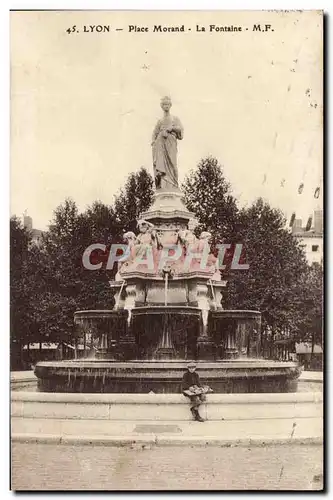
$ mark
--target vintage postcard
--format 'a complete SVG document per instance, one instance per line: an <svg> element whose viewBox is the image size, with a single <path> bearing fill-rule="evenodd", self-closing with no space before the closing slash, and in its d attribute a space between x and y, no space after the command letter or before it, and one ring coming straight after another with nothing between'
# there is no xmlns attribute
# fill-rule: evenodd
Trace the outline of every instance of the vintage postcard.
<svg viewBox="0 0 333 500"><path fill-rule="evenodd" d="M325 487L323 456L323 264L324 260L323 169L323 11L42 11L10 11L11 196L10 249L11 490L20 491L182 491L321 490Z"/></svg>

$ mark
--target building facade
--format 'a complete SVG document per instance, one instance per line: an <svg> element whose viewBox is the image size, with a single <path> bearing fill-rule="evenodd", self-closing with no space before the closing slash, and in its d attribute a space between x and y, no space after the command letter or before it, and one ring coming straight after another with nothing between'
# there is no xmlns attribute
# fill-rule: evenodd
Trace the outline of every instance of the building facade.
<svg viewBox="0 0 333 500"><path fill-rule="evenodd" d="M38 229L33 228L33 221L31 217L27 215L24 215L23 220L23 224L25 228L29 231L31 235L31 239L32 243L39 246L41 244L42 240L43 231Z"/></svg>
<svg viewBox="0 0 333 500"><path fill-rule="evenodd" d="M295 238L300 244L300 245L304 250L306 258L309 264L317 263L320 264L323 262L324 245L323 236L323 209L314 211L313 223L310 229L302 226L302 219L295 219L292 229L292 233Z"/></svg>

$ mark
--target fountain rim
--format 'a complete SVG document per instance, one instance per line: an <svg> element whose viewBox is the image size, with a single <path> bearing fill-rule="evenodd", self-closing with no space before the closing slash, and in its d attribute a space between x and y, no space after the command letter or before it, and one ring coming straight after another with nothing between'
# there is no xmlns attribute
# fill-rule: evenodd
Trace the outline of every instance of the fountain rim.
<svg viewBox="0 0 333 500"><path fill-rule="evenodd" d="M119 361L95 359L69 359L71 360L49 361L39 361L34 369L43 367L48 368L76 368L80 369L89 368L91 369L96 368L123 368L130 370L135 367L146 369L156 366L157 368L166 369L171 366L186 370L189 359L157 360L139 360L135 359L126 361ZM196 359L197 370L204 370L215 369L219 370L235 368L245 368L249 370L264 369L268 367L275 368L290 368L301 369L301 365L297 362L293 361L280 361L257 358L239 358L232 360L209 361L202 359Z"/></svg>
<svg viewBox="0 0 333 500"><path fill-rule="evenodd" d="M260 318L262 314L261 312L256 310L236 309L223 309L215 310L213 309L209 311L212 316L228 316L231 318L247 319L256 318Z"/></svg>
<svg viewBox="0 0 333 500"><path fill-rule="evenodd" d="M184 313L185 315L190 314L196 315L200 315L201 311L200 307L195 306L179 305L151 305L149 306L139 306L132 309L131 312L132 316L138 316L146 314L147 312L153 314L170 313L168 314L177 313Z"/></svg>
<svg viewBox="0 0 333 500"><path fill-rule="evenodd" d="M156 305L138 306L131 309L131 315L139 315L148 312L155 314L163 312L175 313L180 312L187 314L194 313L194 314L199 313L203 310L199 306L179 305ZM116 316L127 316L129 312L127 309L89 309L85 310L74 311L74 319L104 318ZM209 309L208 312L214 317L229 317L242 319L261 318L261 312L256 310L234 309Z"/></svg>
<svg viewBox="0 0 333 500"><path fill-rule="evenodd" d="M111 317L117 315L121 315L126 316L128 315L128 311L124 309L119 310L111 309L86 309L88 310L83 310L75 311L74 314L74 319L88 319L88 316L93 317L99 316L102 317Z"/></svg>

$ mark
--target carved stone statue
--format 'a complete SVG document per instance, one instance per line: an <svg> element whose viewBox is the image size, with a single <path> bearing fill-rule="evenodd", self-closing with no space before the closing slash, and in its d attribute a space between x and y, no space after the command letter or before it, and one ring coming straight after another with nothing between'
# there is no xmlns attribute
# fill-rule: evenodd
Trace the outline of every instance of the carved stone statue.
<svg viewBox="0 0 333 500"><path fill-rule="evenodd" d="M177 117L170 115L170 109L172 105L170 97L163 97L161 100L161 107L164 112L163 118L158 121L154 129L152 137L152 142L153 164L156 189L178 188L177 150L177 140L183 139L183 128L180 121Z"/></svg>
<svg viewBox="0 0 333 500"><path fill-rule="evenodd" d="M193 253L195 253L197 249L198 244L198 240L194 234L193 232L198 223L195 219L190 219L188 225L188 229L180 231L179 232L179 240L184 247L186 254L189 250Z"/></svg>
<svg viewBox="0 0 333 500"><path fill-rule="evenodd" d="M124 233L123 238L124 243L129 246L128 247L129 253L125 262L119 261L118 264L118 271L116 275L116 282L118 279L118 281L122 279L121 276L121 272L127 269L129 263L133 261L135 257L135 250L134 252L135 246L136 236L133 232L129 231L129 232Z"/></svg>
<svg viewBox="0 0 333 500"><path fill-rule="evenodd" d="M204 231L202 232L201 233L199 239L199 251L202 252L205 248L205 250L208 249L210 250L210 244L212 236L212 235L210 232Z"/></svg>
<svg viewBox="0 0 333 500"><path fill-rule="evenodd" d="M212 238L212 233L204 231L200 234L198 248L199 253L203 254L206 253L207 259L206 265L206 269L214 273L212 277L213 280L220 281L221 277L220 272L218 266L218 260L211 251L210 245Z"/></svg>
<svg viewBox="0 0 333 500"><path fill-rule="evenodd" d="M149 222L144 220L138 220L138 227L140 232L135 241L135 256L144 255L147 247L151 246L156 249L158 245L158 240L156 232L153 225Z"/></svg>
<svg viewBox="0 0 333 500"><path fill-rule="evenodd" d="M129 231L124 234L123 237L124 242L128 245L129 249L129 260L133 260L135 257L135 252L134 247L135 249L136 236L133 232Z"/></svg>

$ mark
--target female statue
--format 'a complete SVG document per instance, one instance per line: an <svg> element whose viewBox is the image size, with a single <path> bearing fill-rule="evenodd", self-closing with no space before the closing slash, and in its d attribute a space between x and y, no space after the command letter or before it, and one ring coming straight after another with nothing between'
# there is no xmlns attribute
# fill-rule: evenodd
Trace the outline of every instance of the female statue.
<svg viewBox="0 0 333 500"><path fill-rule="evenodd" d="M158 121L153 132L152 141L153 164L156 189L178 188L177 152L177 140L183 139L183 128L181 122L177 117L170 115L170 109L172 105L170 97L163 97L161 100L161 107L164 112L163 118Z"/></svg>
<svg viewBox="0 0 333 500"><path fill-rule="evenodd" d="M179 241L180 241L184 248L186 254L189 250L192 253L196 253L198 245L198 240L194 234L193 232L198 224L198 222L194 219L190 219L188 223L188 229L183 230L178 233L179 237Z"/></svg>
<svg viewBox="0 0 333 500"><path fill-rule="evenodd" d="M136 236L133 232L129 231L125 233L124 232L123 238L124 242L128 245L129 256L128 260L134 260L135 256L134 245L135 247L136 240Z"/></svg>
<svg viewBox="0 0 333 500"><path fill-rule="evenodd" d="M158 238L156 232L153 225L149 222L142 219L143 220L139 220L137 224L140 232L135 241L135 256L141 255L140 256L144 255L147 248L152 246L154 249L158 247Z"/></svg>
<svg viewBox="0 0 333 500"><path fill-rule="evenodd" d="M130 263L134 260L135 256L134 246L136 241L136 236L133 232L129 231L125 233L124 232L123 239L124 243L129 246L128 247L128 252L127 259L124 261L119 261L118 264L118 271L115 278L117 282L118 281L122 280L121 275L121 271L127 270L128 267Z"/></svg>
<svg viewBox="0 0 333 500"><path fill-rule="evenodd" d="M212 234L204 230L200 235L199 239L198 250L202 255L203 262L206 262L205 270L213 273L212 280L216 281L220 281L221 276L218 265L219 265L218 259L214 255L211 251L211 246L210 246L212 238Z"/></svg>

